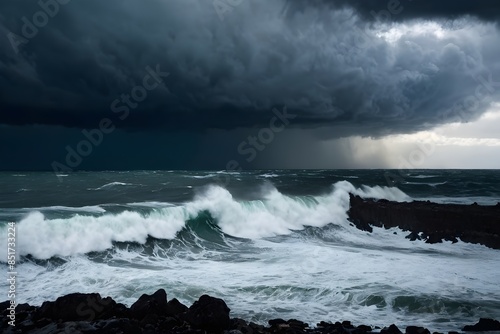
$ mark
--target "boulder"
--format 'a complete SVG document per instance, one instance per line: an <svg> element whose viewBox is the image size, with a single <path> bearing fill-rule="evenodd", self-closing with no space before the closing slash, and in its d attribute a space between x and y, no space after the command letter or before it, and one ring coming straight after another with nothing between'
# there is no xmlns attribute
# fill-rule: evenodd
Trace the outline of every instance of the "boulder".
<svg viewBox="0 0 500 334"><path fill-rule="evenodd" d="M465 331L499 331L500 329L500 322L496 320L487 318L480 318L479 322L474 325L468 325L464 326L462 330Z"/></svg>
<svg viewBox="0 0 500 334"><path fill-rule="evenodd" d="M151 295L143 294L130 308L130 316L135 319L142 320L145 316L149 314L162 315L166 315L168 308L167 295L164 289L160 289Z"/></svg>
<svg viewBox="0 0 500 334"><path fill-rule="evenodd" d="M431 334L429 330L423 327L412 326L408 326L406 329L406 334Z"/></svg>
<svg viewBox="0 0 500 334"><path fill-rule="evenodd" d="M102 298L98 293L89 294L73 293L58 298L54 301L48 301L43 303L34 313L35 320L46 318L46 319L68 321L93 321L99 319L107 319L112 317L121 315L127 309L123 304L117 304L111 297Z"/></svg>
<svg viewBox="0 0 500 334"><path fill-rule="evenodd" d="M179 302L176 298L174 298L167 303L166 314L166 315L171 317L181 315L179 314L185 313L188 309L188 307Z"/></svg>
<svg viewBox="0 0 500 334"><path fill-rule="evenodd" d="M402 334L402 333L396 325L392 324L388 327L384 327L380 332L380 334Z"/></svg>
<svg viewBox="0 0 500 334"><path fill-rule="evenodd" d="M230 310L222 299L212 297L207 295L203 295L190 307L184 315L184 320L188 322L193 328L214 332L220 332L224 330L229 329L231 324L229 314Z"/></svg>

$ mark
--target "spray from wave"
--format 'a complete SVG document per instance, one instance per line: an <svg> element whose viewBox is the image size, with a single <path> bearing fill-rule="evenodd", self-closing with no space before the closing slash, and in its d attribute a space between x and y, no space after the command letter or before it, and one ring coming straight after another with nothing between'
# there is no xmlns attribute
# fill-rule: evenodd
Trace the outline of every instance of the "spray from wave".
<svg viewBox="0 0 500 334"><path fill-rule="evenodd" d="M333 185L331 192L322 196L301 196L293 197L282 194L273 186L267 187L262 195L262 199L250 201L236 201L229 191L219 186L211 185L195 196L193 201L177 206L159 207L155 204L146 213L128 210L115 214L90 215L76 214L68 218L48 219L39 211L31 212L16 225L20 236L18 243L21 256L30 255L40 259L46 259L55 256L68 256L113 248L113 242L131 242L145 244L149 236L158 239L175 239L178 233L186 228L186 223L206 213L211 217L223 233L233 237L255 239L289 234L307 227L323 227L329 224L347 227L347 211L349 207L349 192L367 198L386 199L400 201L411 199L397 188L363 186L357 189L348 181L341 181ZM0 248L6 249L5 241L7 237L2 237ZM7 234L4 229L1 234Z"/></svg>

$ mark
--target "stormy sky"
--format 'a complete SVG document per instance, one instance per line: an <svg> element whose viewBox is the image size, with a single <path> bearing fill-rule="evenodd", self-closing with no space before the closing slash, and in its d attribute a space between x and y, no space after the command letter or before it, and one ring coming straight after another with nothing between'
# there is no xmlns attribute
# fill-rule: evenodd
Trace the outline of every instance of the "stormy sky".
<svg viewBox="0 0 500 334"><path fill-rule="evenodd" d="M62 171L84 169L196 169L275 168L500 168L500 2L495 0L460 1L402 0L211 0L87 1L71 0L9 1L0 2L0 169L38 169Z"/></svg>

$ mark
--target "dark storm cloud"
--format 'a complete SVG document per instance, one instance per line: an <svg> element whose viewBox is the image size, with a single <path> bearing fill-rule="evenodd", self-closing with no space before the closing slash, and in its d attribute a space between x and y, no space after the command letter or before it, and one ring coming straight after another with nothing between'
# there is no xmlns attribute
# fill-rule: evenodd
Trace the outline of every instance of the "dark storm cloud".
<svg viewBox="0 0 500 334"><path fill-rule="evenodd" d="M494 21L500 19L500 2L495 0L479 0L475 1L465 0L445 0L439 1L417 0L299 0L293 2L293 5L303 9L312 4L328 4L334 8L338 8L340 6L352 8L365 19L370 20L383 19L387 18L380 12L392 7L404 9L397 16L391 17L392 20L399 21L411 19L434 19L438 18L455 19L464 16L473 16L483 20Z"/></svg>
<svg viewBox="0 0 500 334"><path fill-rule="evenodd" d="M453 1L401 1L401 8L383 24L373 23L366 25L372 10L378 11L388 9L387 1L318 1L306 2L247 0L221 14L210 1L180 0L139 2L135 1L89 1L67 1L59 6L58 12L34 33L26 27L42 9L36 2L1 2L0 7L0 123L14 125L44 124L80 128L96 128L102 118L110 118L116 127L129 130L164 129L189 130L230 129L268 124L273 106L287 105L290 113L295 115L292 126L299 127L328 126L329 130L320 134L326 138L355 135L378 136L391 133L403 133L426 129L459 117L463 121L475 119L487 109L491 101L498 100L500 88L499 34L495 24L487 21L496 17L498 6L495 1ZM169 73L158 87L147 91L147 98L133 106L123 96L130 95L134 87L142 86L150 68ZM433 33L436 28L395 26L391 23L420 18L443 18L435 22L442 24L453 18L458 18L453 29L439 36ZM12 43L19 47L19 54L13 50ZM459 17L468 14L479 17ZM480 98L474 97L479 88Z"/></svg>

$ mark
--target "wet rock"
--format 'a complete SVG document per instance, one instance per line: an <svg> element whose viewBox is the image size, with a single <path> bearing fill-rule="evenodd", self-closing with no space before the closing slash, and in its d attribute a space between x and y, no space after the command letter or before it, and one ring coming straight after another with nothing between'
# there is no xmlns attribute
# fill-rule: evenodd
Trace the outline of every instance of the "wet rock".
<svg viewBox="0 0 500 334"><path fill-rule="evenodd" d="M388 327L384 327L380 332L380 334L402 334L402 333L396 325L392 324Z"/></svg>
<svg viewBox="0 0 500 334"><path fill-rule="evenodd" d="M408 326L406 329L406 334L431 334L429 330L423 327L412 326Z"/></svg>
<svg viewBox="0 0 500 334"><path fill-rule="evenodd" d="M35 319L41 319L45 318L53 320L72 321L92 321L98 319L107 319L118 315L125 310L124 306L115 302L111 297L103 298L98 294L86 294L74 293L55 299L57 300L52 302L50 301L44 302L40 308L35 311Z"/></svg>
<svg viewBox="0 0 500 334"><path fill-rule="evenodd" d="M355 334L365 334L372 331L372 328L369 326L363 325L359 325L350 333Z"/></svg>
<svg viewBox="0 0 500 334"><path fill-rule="evenodd" d="M159 321L159 317L157 314L151 313L149 315L148 313L145 317L144 316L140 322L141 326L145 327L146 325L151 324L155 324Z"/></svg>
<svg viewBox="0 0 500 334"><path fill-rule="evenodd" d="M355 328L350 321L344 321L343 320L342 325L345 329L353 329Z"/></svg>
<svg viewBox="0 0 500 334"><path fill-rule="evenodd" d="M141 328L137 320L129 319L125 318L116 319L108 320L102 328L102 333L114 333L133 334L142 332Z"/></svg>
<svg viewBox="0 0 500 334"><path fill-rule="evenodd" d="M245 320L238 318L235 318L231 319L230 329L233 330L238 330L242 333L244 334L248 334L253 332L249 325Z"/></svg>
<svg viewBox="0 0 500 334"><path fill-rule="evenodd" d="M479 322L474 325L468 325L464 326L462 330L465 331L496 331L500 330L500 322L496 320L487 318L480 318Z"/></svg>
<svg viewBox="0 0 500 334"><path fill-rule="evenodd" d="M356 227L360 230L370 232L370 233L373 232L373 227L367 222L363 220L359 219L348 219L353 223L349 225L353 226L354 225Z"/></svg>
<svg viewBox="0 0 500 334"><path fill-rule="evenodd" d="M373 226L389 228L398 227L403 230L412 232L406 237L412 240L418 240L424 237L428 243L437 243L446 240L457 242L459 237L463 242L479 243L491 248L500 249L500 206L441 204L420 201L408 202L394 202L383 200L366 199L350 194L350 208L348 212L349 220L355 224L360 230L369 231L366 226Z"/></svg>
<svg viewBox="0 0 500 334"><path fill-rule="evenodd" d="M130 308L130 313L131 317L140 320L149 314L162 315L166 314L168 308L167 305L167 295L164 289L160 289L151 295L143 294Z"/></svg>
<svg viewBox="0 0 500 334"><path fill-rule="evenodd" d="M224 334L243 334L240 330L236 329L230 329L232 330L224 331Z"/></svg>
<svg viewBox="0 0 500 334"><path fill-rule="evenodd" d="M195 328L215 332L220 332L230 328L230 321L229 314L230 310L222 299L212 297L207 295L203 295L192 305L184 315L184 319Z"/></svg>
<svg viewBox="0 0 500 334"><path fill-rule="evenodd" d="M306 328L310 327L309 326L308 324L298 320L294 319L291 319L287 321L287 323L291 328L295 328L303 330Z"/></svg>
<svg viewBox="0 0 500 334"><path fill-rule="evenodd" d="M253 322L250 322L249 325L252 331L251 333L257 334L258 333L263 333L267 332L266 328L264 326L257 324Z"/></svg>
<svg viewBox="0 0 500 334"><path fill-rule="evenodd" d="M421 238L419 234L420 233L414 232L412 232L405 237L405 238L410 240L411 241L421 240Z"/></svg>
<svg viewBox="0 0 500 334"><path fill-rule="evenodd" d="M16 322L19 324L15 326L18 327L24 332L29 331L35 328L37 328L36 327L35 323L31 320L30 319L22 321L20 322L16 317Z"/></svg>
<svg viewBox="0 0 500 334"><path fill-rule="evenodd" d="M173 300L168 301L165 314L168 316L176 316L180 314L185 313L188 309L188 307L179 302L176 298L172 299Z"/></svg>
<svg viewBox="0 0 500 334"><path fill-rule="evenodd" d="M268 324L272 327L276 327L280 325L288 323L283 319L279 318L276 319L272 319L268 321Z"/></svg>
<svg viewBox="0 0 500 334"><path fill-rule="evenodd" d="M177 319L173 317L168 317L163 320L159 322L158 327L160 330L167 331L173 329L173 328L181 325L181 322Z"/></svg>

